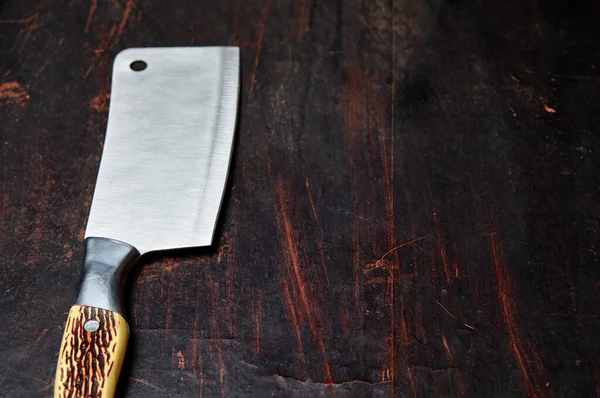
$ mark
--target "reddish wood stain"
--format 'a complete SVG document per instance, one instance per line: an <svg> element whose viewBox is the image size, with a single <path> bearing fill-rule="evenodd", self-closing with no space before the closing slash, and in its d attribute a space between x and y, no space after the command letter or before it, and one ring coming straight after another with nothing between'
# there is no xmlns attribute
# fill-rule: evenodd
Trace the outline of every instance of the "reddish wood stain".
<svg viewBox="0 0 600 398"><path fill-rule="evenodd" d="M12 103L17 105L21 107L25 107L25 106L30 99L30 97L25 86L20 83L15 81L11 81L0 84L0 102L8 103Z"/></svg>
<svg viewBox="0 0 600 398"><path fill-rule="evenodd" d="M90 106L95 110L99 112L103 112L104 113L108 111L109 102L110 96L110 94L106 92L101 92L101 93L93 98L90 102Z"/></svg>

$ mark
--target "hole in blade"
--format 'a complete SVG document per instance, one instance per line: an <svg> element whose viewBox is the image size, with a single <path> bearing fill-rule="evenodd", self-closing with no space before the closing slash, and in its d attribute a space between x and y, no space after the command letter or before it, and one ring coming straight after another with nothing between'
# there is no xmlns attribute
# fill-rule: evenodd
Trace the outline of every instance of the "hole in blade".
<svg viewBox="0 0 600 398"><path fill-rule="evenodd" d="M134 71L139 72L145 70L147 67L147 63L141 60L136 60L130 64L130 68Z"/></svg>

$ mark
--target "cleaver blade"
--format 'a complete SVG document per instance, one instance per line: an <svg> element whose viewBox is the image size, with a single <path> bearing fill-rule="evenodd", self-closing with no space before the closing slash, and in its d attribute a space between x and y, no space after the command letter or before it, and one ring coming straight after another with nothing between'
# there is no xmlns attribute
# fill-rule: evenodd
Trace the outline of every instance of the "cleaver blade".
<svg viewBox="0 0 600 398"><path fill-rule="evenodd" d="M211 245L213 235L227 177L233 141L238 99L239 53L237 48L147 48L123 50L115 59L113 74L113 85L105 143L85 236L110 238L131 244L142 254L149 251ZM141 71L132 71L131 64L140 60L148 65Z"/></svg>

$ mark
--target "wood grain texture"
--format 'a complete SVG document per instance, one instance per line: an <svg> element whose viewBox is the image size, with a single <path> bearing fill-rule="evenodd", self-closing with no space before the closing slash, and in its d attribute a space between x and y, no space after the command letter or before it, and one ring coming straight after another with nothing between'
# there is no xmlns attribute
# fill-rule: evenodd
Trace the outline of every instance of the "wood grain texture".
<svg viewBox="0 0 600 398"><path fill-rule="evenodd" d="M132 334L118 392L125 397L467 397L600 397L600 176L599 3L591 1L542 0L293 0L110 0L0 0L0 397L49 397L52 389L61 324L75 292L83 254L83 235L101 153L110 96L111 63L116 53L127 46L237 45L241 47L241 96L239 126L230 179L213 248L147 256L131 275L127 310Z"/></svg>
<svg viewBox="0 0 600 398"><path fill-rule="evenodd" d="M92 307L75 305L70 309L59 353L55 379L54 398L113 398L115 392L127 345L129 331L126 321L120 314L107 310ZM98 323L91 329L98 329L91 331L86 330L85 325L89 321Z"/></svg>

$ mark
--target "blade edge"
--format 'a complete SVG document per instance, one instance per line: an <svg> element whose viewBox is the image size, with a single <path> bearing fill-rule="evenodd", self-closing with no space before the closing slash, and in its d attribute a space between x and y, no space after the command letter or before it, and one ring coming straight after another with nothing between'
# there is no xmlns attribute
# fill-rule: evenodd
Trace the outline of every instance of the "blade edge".
<svg viewBox="0 0 600 398"><path fill-rule="evenodd" d="M207 183L204 191L212 191L211 187L218 191L219 200L207 210L200 209L194 224L193 241L198 242L197 246L206 246L212 244L227 184L232 157L239 98L239 47L223 47L221 83L221 92L215 125L217 141L214 145L215 149L210 164L208 175L219 175L223 173L215 173L214 169L220 169L224 171L224 178L213 179L209 177L205 179ZM204 229L211 229L210 238L203 241L200 235ZM221 149L229 155L225 157L215 156Z"/></svg>

